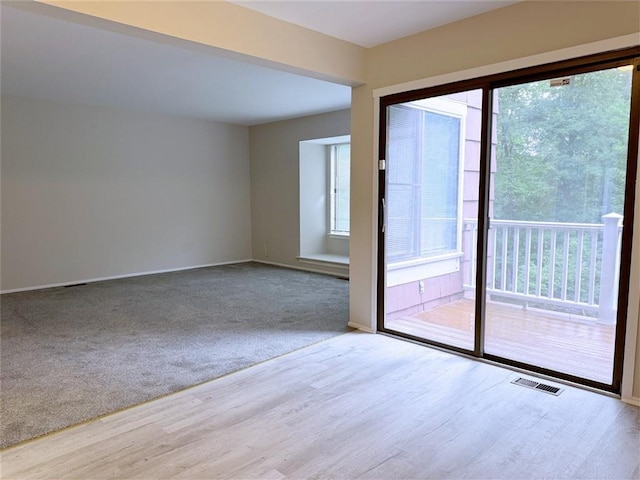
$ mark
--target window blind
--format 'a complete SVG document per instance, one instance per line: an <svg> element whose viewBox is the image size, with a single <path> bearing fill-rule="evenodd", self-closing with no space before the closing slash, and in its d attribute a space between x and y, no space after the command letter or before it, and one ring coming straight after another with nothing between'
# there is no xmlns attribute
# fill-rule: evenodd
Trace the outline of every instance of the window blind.
<svg viewBox="0 0 640 480"><path fill-rule="evenodd" d="M461 118L404 105L389 106L388 114L387 187L387 234L386 239L387 261L394 262L419 257L426 257L456 250L458 217L460 146Z"/></svg>

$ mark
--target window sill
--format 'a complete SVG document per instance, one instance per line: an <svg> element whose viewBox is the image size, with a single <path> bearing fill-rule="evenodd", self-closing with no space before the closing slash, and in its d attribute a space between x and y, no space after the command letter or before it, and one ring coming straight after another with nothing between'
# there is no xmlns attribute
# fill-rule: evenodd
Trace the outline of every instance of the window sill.
<svg viewBox="0 0 640 480"><path fill-rule="evenodd" d="M418 257L406 260L399 261L394 263L390 263L386 266L388 270L394 270L423 265L439 262L452 259L460 258L463 256L462 252L455 252L451 253L429 257Z"/></svg>
<svg viewBox="0 0 640 480"><path fill-rule="evenodd" d="M340 233L329 233L326 235L330 238L336 239L349 240L350 236L347 232L346 234Z"/></svg>
<svg viewBox="0 0 640 480"><path fill-rule="evenodd" d="M302 263L335 268L349 271L349 257L347 256L331 254L309 254L311 255L299 256L296 258Z"/></svg>
<svg viewBox="0 0 640 480"><path fill-rule="evenodd" d="M454 273L460 271L462 254L457 253L426 259L422 258L389 265L387 268L387 287L391 287L417 281Z"/></svg>

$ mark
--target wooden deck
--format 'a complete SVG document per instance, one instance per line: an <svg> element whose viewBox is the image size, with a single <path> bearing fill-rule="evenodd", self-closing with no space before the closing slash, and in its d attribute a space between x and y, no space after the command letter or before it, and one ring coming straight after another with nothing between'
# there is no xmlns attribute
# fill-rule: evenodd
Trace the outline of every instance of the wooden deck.
<svg viewBox="0 0 640 480"><path fill-rule="evenodd" d="M485 351L490 354L609 384L612 378L615 332L615 325L605 325L580 317L552 313L539 310L525 310L520 307L490 302L486 308L486 320ZM388 321L386 327L396 331L463 348L472 350L474 338L474 300L462 299L430 310Z"/></svg>

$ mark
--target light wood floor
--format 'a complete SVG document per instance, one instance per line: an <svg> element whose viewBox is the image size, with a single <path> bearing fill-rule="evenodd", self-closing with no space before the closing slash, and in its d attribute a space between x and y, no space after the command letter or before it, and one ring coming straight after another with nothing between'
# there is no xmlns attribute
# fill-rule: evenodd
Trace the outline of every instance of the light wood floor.
<svg viewBox="0 0 640 480"><path fill-rule="evenodd" d="M383 336L355 332L346 334L180 393L3 451L0 455L2 478L92 479L113 478L251 479L312 478L376 479L477 478L481 479L566 478L626 479L639 477L640 410L608 396L570 387L557 397L511 384L517 374L501 368Z"/></svg>
<svg viewBox="0 0 640 480"><path fill-rule="evenodd" d="M580 317L571 317L538 310L524 310L520 307L491 302L486 307L487 323L485 341L485 352L608 384L612 381L615 335L615 325L606 325ZM474 300L463 299L422 312L402 317L386 323L387 328L451 345L473 350L474 334Z"/></svg>

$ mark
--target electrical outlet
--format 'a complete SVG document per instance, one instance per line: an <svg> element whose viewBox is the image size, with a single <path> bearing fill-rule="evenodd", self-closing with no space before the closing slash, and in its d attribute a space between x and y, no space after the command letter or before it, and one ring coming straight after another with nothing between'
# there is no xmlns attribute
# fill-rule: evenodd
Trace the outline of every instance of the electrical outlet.
<svg viewBox="0 0 640 480"><path fill-rule="evenodd" d="M264 242L264 255L265 257L269 257L267 242Z"/></svg>
<svg viewBox="0 0 640 480"><path fill-rule="evenodd" d="M423 279L418 282L419 289L419 293L422 294L425 292L425 287Z"/></svg>

